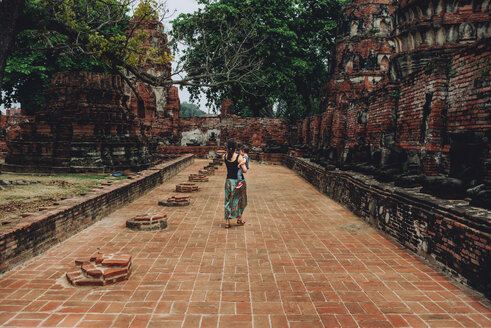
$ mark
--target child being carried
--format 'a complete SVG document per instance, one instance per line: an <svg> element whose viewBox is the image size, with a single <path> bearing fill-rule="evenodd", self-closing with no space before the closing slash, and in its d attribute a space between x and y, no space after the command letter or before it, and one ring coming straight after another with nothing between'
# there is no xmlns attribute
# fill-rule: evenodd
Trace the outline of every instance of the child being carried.
<svg viewBox="0 0 491 328"><path fill-rule="evenodd" d="M241 165L245 164L247 169L249 170L249 158L247 154L248 153L248 149L243 145L241 145L240 148L239 152L243 159L239 164L238 166L239 168L238 173L237 177L238 176L239 183L238 183L236 188L240 188L243 186L244 176L243 169L242 171Z"/></svg>

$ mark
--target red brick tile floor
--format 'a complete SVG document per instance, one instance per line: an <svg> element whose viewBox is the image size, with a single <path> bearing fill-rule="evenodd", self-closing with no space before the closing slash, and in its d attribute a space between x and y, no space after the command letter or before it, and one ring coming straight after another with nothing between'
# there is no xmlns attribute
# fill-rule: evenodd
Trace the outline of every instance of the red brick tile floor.
<svg viewBox="0 0 491 328"><path fill-rule="evenodd" d="M292 327L491 327L491 307L484 299L440 273L418 257L391 241L333 201L329 199L293 172L282 166L253 164L247 175L249 204L244 215L246 225L223 229L224 166L209 181L200 184L201 192L191 194L191 205L187 207L159 207L158 201L174 194L175 185L186 180L189 174L198 172L208 161L196 160L195 164L148 194L37 257L0 276L0 326L9 327ZM129 280L112 286L75 288L66 283L64 274L73 267L75 259L88 257L99 249L104 252L127 253L133 255L133 271ZM163 212L169 214L168 228L162 231L138 232L125 229L125 221L137 214Z"/></svg>

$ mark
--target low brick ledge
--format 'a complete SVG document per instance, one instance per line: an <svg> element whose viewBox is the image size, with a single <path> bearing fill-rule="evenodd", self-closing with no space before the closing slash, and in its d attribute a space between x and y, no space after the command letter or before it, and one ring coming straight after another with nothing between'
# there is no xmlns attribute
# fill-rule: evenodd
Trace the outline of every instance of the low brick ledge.
<svg viewBox="0 0 491 328"><path fill-rule="evenodd" d="M0 273L7 271L24 261L42 253L52 246L68 238L118 209L135 200L162 183L168 180L179 172L194 163L195 155L187 154L180 157L136 173L126 180L120 180L80 196L67 199L60 201L58 206L50 207L43 211L23 218L21 222L0 226Z"/></svg>
<svg viewBox="0 0 491 328"><path fill-rule="evenodd" d="M460 281L483 293L486 297L491 298L490 266L491 260L491 211L469 206L467 201L441 199L425 194L419 193L417 188L403 188L378 182L370 176L348 171L328 171L306 159L289 156L284 156L283 164L293 170L331 198L341 204L368 223L382 231L410 250L425 258Z"/></svg>

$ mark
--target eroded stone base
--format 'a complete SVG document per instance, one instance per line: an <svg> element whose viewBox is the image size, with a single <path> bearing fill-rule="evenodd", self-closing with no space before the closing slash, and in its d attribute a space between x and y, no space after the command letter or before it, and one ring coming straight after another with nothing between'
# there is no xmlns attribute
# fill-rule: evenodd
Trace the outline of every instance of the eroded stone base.
<svg viewBox="0 0 491 328"><path fill-rule="evenodd" d="M144 215L139 215L132 218L126 221L126 227L133 230L146 231L161 230L167 227L167 214L142 214Z"/></svg>
<svg viewBox="0 0 491 328"><path fill-rule="evenodd" d="M190 203L190 196L173 196L169 198L164 200L161 200L157 203L161 206L169 206L173 207L184 206L188 206Z"/></svg>
<svg viewBox="0 0 491 328"><path fill-rule="evenodd" d="M89 260L75 260L76 268L66 273L66 277L69 283L75 286L102 286L115 283L126 280L129 278L131 271L131 255L125 254L106 254L98 253L91 256Z"/></svg>
<svg viewBox="0 0 491 328"><path fill-rule="evenodd" d="M200 174L190 174L188 178L189 181L192 182L208 182L209 180L209 178L204 175Z"/></svg>
<svg viewBox="0 0 491 328"><path fill-rule="evenodd" d="M197 192L199 191L199 187L194 183L182 183L178 185L176 185L176 192L188 193L193 192Z"/></svg>
<svg viewBox="0 0 491 328"><path fill-rule="evenodd" d="M199 174L203 175L212 176L210 175L215 175L215 169L211 168L209 168L207 169L199 170Z"/></svg>

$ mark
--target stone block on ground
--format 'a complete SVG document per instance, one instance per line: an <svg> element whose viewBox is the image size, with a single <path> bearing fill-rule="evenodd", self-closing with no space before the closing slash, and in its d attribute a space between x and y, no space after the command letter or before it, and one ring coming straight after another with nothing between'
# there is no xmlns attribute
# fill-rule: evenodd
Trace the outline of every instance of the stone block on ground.
<svg viewBox="0 0 491 328"><path fill-rule="evenodd" d="M156 230L161 230L167 227L167 214L142 214L129 219L126 222L126 227L133 230L149 231Z"/></svg>
<svg viewBox="0 0 491 328"><path fill-rule="evenodd" d="M209 178L204 175L200 174L190 174L188 178L189 181L192 182L208 182L209 180Z"/></svg>
<svg viewBox="0 0 491 328"><path fill-rule="evenodd" d="M190 196L173 196L166 199L162 200L161 200L157 203L161 206L188 206L190 203Z"/></svg>
<svg viewBox="0 0 491 328"><path fill-rule="evenodd" d="M92 255L89 260L83 260L81 259L75 260L76 267L66 273L66 277L69 283L75 286L102 286L126 280L128 279L131 272L131 255L125 254L109 254L97 253Z"/></svg>
<svg viewBox="0 0 491 328"><path fill-rule="evenodd" d="M176 185L176 192L188 193L193 192L197 192L199 191L199 187L196 184L192 183L182 183L178 185Z"/></svg>
<svg viewBox="0 0 491 328"><path fill-rule="evenodd" d="M210 163L211 164L207 164L209 165L203 167L204 170L216 170L219 168L215 165Z"/></svg>
<svg viewBox="0 0 491 328"><path fill-rule="evenodd" d="M199 174L208 176L215 175L215 170L211 168L209 168L207 169L199 170Z"/></svg>

